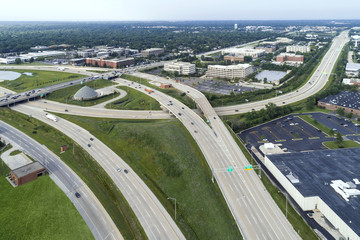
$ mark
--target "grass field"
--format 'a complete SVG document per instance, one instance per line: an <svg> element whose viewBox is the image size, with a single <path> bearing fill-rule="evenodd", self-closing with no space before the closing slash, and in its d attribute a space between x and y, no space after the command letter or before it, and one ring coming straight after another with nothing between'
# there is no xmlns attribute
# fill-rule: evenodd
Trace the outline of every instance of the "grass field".
<svg viewBox="0 0 360 240"><path fill-rule="evenodd" d="M140 83L162 92L178 100L189 107L190 109L196 108L195 103L193 100L184 93L183 93L176 89L175 88L163 89L154 85L150 84L147 79L145 79L130 75L126 74L122 74L121 78Z"/></svg>
<svg viewBox="0 0 360 240"><path fill-rule="evenodd" d="M10 70L12 71L20 73L28 72L33 74L33 76L29 76L22 74L18 79L11 81L6 81L0 82L0 86L4 87L11 90L18 92L26 91L31 89L44 87L57 84L63 82L65 82L84 77L84 75L77 74L73 73L68 73L53 71L28 70L27 70Z"/></svg>
<svg viewBox="0 0 360 240"><path fill-rule="evenodd" d="M69 166L74 170L77 174L87 185L97 197L111 217L125 239L146 239L146 235L132 210L123 196L111 179L107 174L91 156L69 138L62 133L42 122L26 115L15 112L5 108L0 108L0 119L17 128L47 147L56 154ZM69 150L64 153L60 154L60 145L69 145ZM44 213L46 217L48 215Z"/></svg>
<svg viewBox="0 0 360 240"><path fill-rule="evenodd" d="M19 187L13 188L4 177L11 171L5 164L0 166L0 204L1 208L0 215L0 239L35 239L42 240L52 239L56 240L69 239L94 239L87 225L71 202L56 184L52 181L48 175L40 177L36 180Z"/></svg>
<svg viewBox="0 0 360 240"><path fill-rule="evenodd" d="M299 234L302 239L311 240L316 240L318 239L316 235L308 224L304 220L295 210L289 203L288 205L287 218L294 228ZM266 175L262 172L261 176L261 180L265 187L281 210L285 216L286 206L286 198L277 187L273 185ZM229 126L227 126L233 137L236 142L245 156L252 165L255 162L243 144L237 136L231 131Z"/></svg>
<svg viewBox="0 0 360 240"><path fill-rule="evenodd" d="M360 144L352 140L344 140L341 146L335 141L323 142L323 146L324 144L327 148L331 149L348 148L356 148L360 147Z"/></svg>
<svg viewBox="0 0 360 240"><path fill-rule="evenodd" d="M98 79L91 82L87 82L83 84L79 85L70 86L70 87L58 90L53 92L46 97L46 99L51 100L58 102L82 106L92 106L110 100L120 95L117 93L101 97L97 99L92 100L80 101L73 100L72 98L78 90L85 86L88 86L94 89L98 89L114 85L114 83L110 81L102 79Z"/></svg>
<svg viewBox="0 0 360 240"><path fill-rule="evenodd" d="M110 109L131 110L161 110L159 102L144 93L125 86L120 86L122 87L117 87L127 92L126 96L116 101L110 103L105 106L105 107Z"/></svg>
<svg viewBox="0 0 360 240"><path fill-rule="evenodd" d="M177 199L177 223L187 239L241 239L241 235L235 222L217 185L211 182L211 172L199 148L184 126L177 119L167 120L122 120L89 118L65 115L60 115L88 130L108 146L129 164L150 188L170 214L174 217L174 202L166 198L171 197Z"/></svg>

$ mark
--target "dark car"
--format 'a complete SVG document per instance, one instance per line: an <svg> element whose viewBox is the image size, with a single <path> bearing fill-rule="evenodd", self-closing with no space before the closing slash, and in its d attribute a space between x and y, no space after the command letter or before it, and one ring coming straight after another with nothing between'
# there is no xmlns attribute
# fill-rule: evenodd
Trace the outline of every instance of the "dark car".
<svg viewBox="0 0 360 240"><path fill-rule="evenodd" d="M93 139L95 138L90 138L91 141L95 140Z"/></svg>
<svg viewBox="0 0 360 240"><path fill-rule="evenodd" d="M75 192L75 196L78 198L82 197L81 196L78 192Z"/></svg>
<svg viewBox="0 0 360 240"><path fill-rule="evenodd" d="M68 109L65 109L65 112L68 112Z"/></svg>
<svg viewBox="0 0 360 240"><path fill-rule="evenodd" d="M87 144L88 147L91 147L91 144Z"/></svg>
<svg viewBox="0 0 360 240"><path fill-rule="evenodd" d="M126 168L124 171L127 175L128 171Z"/></svg>

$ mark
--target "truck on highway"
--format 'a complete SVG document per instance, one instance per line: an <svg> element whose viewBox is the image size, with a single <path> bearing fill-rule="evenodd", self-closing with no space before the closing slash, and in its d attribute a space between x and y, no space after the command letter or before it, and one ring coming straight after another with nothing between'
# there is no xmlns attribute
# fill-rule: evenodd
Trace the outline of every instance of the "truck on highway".
<svg viewBox="0 0 360 240"><path fill-rule="evenodd" d="M145 92L146 90L149 94L153 92L151 89L145 88Z"/></svg>
<svg viewBox="0 0 360 240"><path fill-rule="evenodd" d="M47 118L53 121L57 122L58 121L57 117L51 114L48 114L47 112L46 116Z"/></svg>

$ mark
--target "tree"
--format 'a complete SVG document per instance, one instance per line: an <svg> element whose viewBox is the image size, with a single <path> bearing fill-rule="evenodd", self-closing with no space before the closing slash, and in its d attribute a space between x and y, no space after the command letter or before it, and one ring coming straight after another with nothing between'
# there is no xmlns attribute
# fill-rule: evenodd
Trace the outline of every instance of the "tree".
<svg viewBox="0 0 360 240"><path fill-rule="evenodd" d="M34 58L32 56L29 61L31 63L33 63L34 62Z"/></svg>
<svg viewBox="0 0 360 240"><path fill-rule="evenodd" d="M251 62L253 58L250 56L244 56L244 62Z"/></svg>
<svg viewBox="0 0 360 240"><path fill-rule="evenodd" d="M339 147L341 148L345 147L343 145L343 140L342 136L338 131L336 134L336 141Z"/></svg>
<svg viewBox="0 0 360 240"><path fill-rule="evenodd" d="M21 64L21 59L20 58L16 58L15 60L15 64Z"/></svg>
<svg viewBox="0 0 360 240"><path fill-rule="evenodd" d="M336 111L337 114L341 116L344 116L345 114L344 108L338 108Z"/></svg>
<svg viewBox="0 0 360 240"><path fill-rule="evenodd" d="M347 113L346 116L347 118L351 119L353 117L353 113Z"/></svg>

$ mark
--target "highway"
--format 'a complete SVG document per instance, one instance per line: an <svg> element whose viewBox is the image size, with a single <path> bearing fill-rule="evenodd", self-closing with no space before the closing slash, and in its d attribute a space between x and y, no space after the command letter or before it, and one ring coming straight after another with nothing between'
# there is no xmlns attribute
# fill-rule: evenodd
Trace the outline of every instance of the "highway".
<svg viewBox="0 0 360 240"><path fill-rule="evenodd" d="M93 193L79 177L57 156L45 147L15 128L1 121L0 122L0 136L5 139L14 146L16 146L31 157L45 166L52 180L56 183L72 202L83 218L96 239L102 240L109 239L123 239L123 238L111 218ZM79 199L74 196L75 192L79 192L81 196Z"/></svg>
<svg viewBox="0 0 360 240"><path fill-rule="evenodd" d="M44 112L38 108L25 103L12 107L12 109L31 116L44 122L57 129L75 141L96 160L112 179L127 201L134 212L149 239L175 239L185 239L182 233L173 220L156 197L146 185L131 168L131 167L117 155L108 147L86 130L64 119L58 117L59 121L55 122L46 118ZM123 169L121 172L116 171L119 168ZM127 169L128 173L123 172L124 169ZM90 137L95 140L90 141Z"/></svg>

